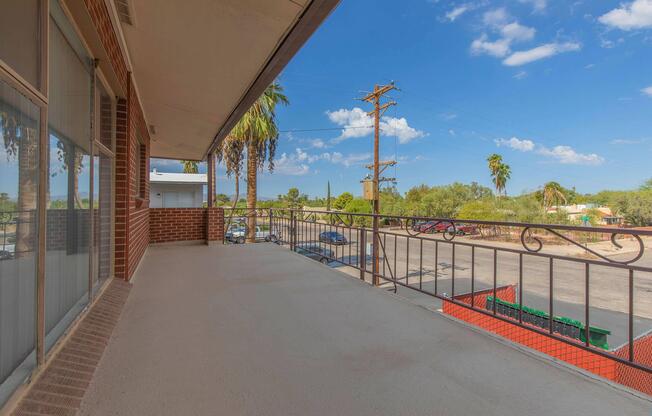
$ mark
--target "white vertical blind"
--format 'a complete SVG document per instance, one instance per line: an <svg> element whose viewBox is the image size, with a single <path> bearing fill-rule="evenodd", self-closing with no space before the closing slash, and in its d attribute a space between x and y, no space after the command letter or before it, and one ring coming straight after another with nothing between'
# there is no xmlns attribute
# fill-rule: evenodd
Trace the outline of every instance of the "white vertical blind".
<svg viewBox="0 0 652 416"><path fill-rule="evenodd" d="M39 108L4 81L0 81L0 407L16 386L23 381L35 363L33 356L31 362L27 359L35 348L35 294L37 246L37 220L36 209L38 166Z"/></svg>
<svg viewBox="0 0 652 416"><path fill-rule="evenodd" d="M47 214L48 241L46 246L45 289L45 314L46 348L50 348L84 306L88 300L91 222L90 199L90 162L92 84L93 76L89 58L81 53L80 42L57 2L52 1L49 40L49 103L48 107L49 139L49 202Z"/></svg>

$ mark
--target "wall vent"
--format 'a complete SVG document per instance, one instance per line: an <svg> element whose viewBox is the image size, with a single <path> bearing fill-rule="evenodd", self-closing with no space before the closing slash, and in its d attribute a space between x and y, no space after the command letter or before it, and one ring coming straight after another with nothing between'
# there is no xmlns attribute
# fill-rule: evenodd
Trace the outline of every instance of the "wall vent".
<svg viewBox="0 0 652 416"><path fill-rule="evenodd" d="M118 15L120 21L125 24L132 25L134 24L132 9L131 5L129 0L114 0L114 2Z"/></svg>

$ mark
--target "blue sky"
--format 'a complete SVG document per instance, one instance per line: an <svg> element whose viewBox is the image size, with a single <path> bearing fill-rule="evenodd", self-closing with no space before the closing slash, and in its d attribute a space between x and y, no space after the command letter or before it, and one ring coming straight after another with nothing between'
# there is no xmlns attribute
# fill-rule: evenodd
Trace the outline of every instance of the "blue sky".
<svg viewBox="0 0 652 416"><path fill-rule="evenodd" d="M279 77L292 104L278 112L278 123L281 131L344 128L340 130L282 132L274 174L264 173L259 178L259 195L273 197L293 186L312 196L325 194L328 180L335 195L347 190L358 195L372 152L372 131L363 127L370 123L364 114L371 106L356 100L377 83L395 82L400 91L389 94L399 103L385 114L380 156L399 160L398 166L387 173L397 177L400 192L422 183L431 185L474 181L491 186L485 157L497 151L512 168L512 178L507 185L508 194L516 194L535 189L551 179L584 193L607 189L633 189L652 176L649 162L652 151L652 0L625 1L507 0L476 0L458 1L436 0L344 0ZM218 192L232 193L232 182L223 177L224 172L219 170ZM153 163L159 170L176 171L181 165L168 162Z"/></svg>

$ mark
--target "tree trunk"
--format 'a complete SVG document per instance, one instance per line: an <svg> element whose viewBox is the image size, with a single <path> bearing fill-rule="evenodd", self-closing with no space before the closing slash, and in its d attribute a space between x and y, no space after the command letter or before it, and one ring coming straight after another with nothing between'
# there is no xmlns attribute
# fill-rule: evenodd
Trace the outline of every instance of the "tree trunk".
<svg viewBox="0 0 652 416"><path fill-rule="evenodd" d="M256 228L256 214L257 190L257 170L258 166L257 159L257 152L254 144L250 143L249 142L247 150L247 229L247 236L246 241L250 243L255 242Z"/></svg>
<svg viewBox="0 0 652 416"><path fill-rule="evenodd" d="M239 199L239 175L235 175L235 194L233 202L231 208L230 212L225 229L225 232L229 230L230 230L233 216Z"/></svg>
<svg viewBox="0 0 652 416"><path fill-rule="evenodd" d="M29 128L22 128L19 144L18 156L19 174L19 185L18 196L15 253L15 257L23 257L36 250L36 238L37 222L36 209L37 187L37 144L36 130Z"/></svg>

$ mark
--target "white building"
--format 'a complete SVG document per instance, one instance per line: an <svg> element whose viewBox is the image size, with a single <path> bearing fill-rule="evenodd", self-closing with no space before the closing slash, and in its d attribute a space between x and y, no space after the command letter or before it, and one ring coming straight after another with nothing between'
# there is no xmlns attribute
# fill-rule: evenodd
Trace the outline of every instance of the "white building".
<svg viewBox="0 0 652 416"><path fill-rule="evenodd" d="M154 169L150 174L150 208L179 208L202 207L204 200L204 186L207 185L207 174L169 173L158 172Z"/></svg>

